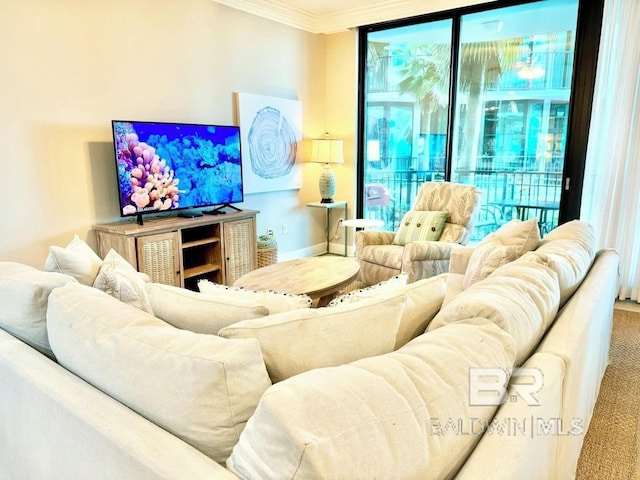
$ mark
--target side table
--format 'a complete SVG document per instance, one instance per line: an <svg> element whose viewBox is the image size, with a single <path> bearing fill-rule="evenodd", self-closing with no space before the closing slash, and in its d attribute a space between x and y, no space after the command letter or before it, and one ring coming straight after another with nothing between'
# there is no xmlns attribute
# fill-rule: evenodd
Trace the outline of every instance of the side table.
<svg viewBox="0 0 640 480"><path fill-rule="evenodd" d="M356 231L364 229L368 227L380 227L384 225L384 221L377 219L347 219L342 222L342 226L345 227L345 257L347 254L347 227L354 227Z"/></svg>
<svg viewBox="0 0 640 480"><path fill-rule="evenodd" d="M312 202L306 204L307 207L318 208L325 208L326 222L325 232L326 242L326 249L325 254L329 253L329 246L331 237L330 232L330 213L332 209L337 208L344 208L344 214L343 219L346 219L347 213L347 201L335 201L332 203ZM344 256L347 256L346 243L346 238L345 240L345 252Z"/></svg>

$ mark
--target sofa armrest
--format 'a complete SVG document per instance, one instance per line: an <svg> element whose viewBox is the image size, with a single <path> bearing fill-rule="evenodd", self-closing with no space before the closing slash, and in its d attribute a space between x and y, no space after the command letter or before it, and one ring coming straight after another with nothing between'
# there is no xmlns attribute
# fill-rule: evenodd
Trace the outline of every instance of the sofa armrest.
<svg viewBox="0 0 640 480"><path fill-rule="evenodd" d="M451 251L449 267L449 273L465 274L470 257L474 250L474 248L472 247L461 246Z"/></svg>
<svg viewBox="0 0 640 480"><path fill-rule="evenodd" d="M366 246L375 245L390 245L392 242L396 232L387 231L361 230L355 232L356 255L359 259L359 253L361 253Z"/></svg>
<svg viewBox="0 0 640 480"><path fill-rule="evenodd" d="M450 258L451 252L461 245L455 243L435 241L413 241L408 243L404 246L403 259L403 265L413 261L443 260L447 260Z"/></svg>

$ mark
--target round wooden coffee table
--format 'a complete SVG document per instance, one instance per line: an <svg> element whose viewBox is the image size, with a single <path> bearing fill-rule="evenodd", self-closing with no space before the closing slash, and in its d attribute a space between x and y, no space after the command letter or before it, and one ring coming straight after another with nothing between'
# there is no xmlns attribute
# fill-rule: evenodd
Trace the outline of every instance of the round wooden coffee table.
<svg viewBox="0 0 640 480"><path fill-rule="evenodd" d="M234 286L257 290L271 290L294 294L308 294L314 301L314 306L326 306L336 293L355 279L359 270L359 264L356 259L334 256L321 256L298 259L273 264L252 271L237 279Z"/></svg>

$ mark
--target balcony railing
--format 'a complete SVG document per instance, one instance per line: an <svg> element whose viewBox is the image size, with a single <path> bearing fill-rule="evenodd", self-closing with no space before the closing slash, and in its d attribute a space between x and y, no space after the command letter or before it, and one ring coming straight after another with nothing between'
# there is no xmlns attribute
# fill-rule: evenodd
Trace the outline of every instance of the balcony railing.
<svg viewBox="0 0 640 480"><path fill-rule="evenodd" d="M475 185L484 192L482 207L472 237L472 241L479 240L513 218L525 219L534 217L538 219L543 234L557 226L562 177L561 172L519 171L457 170L452 177L452 181L462 183ZM365 190L369 191L368 186L375 185L376 196L365 200L365 217L383 220L384 224L383 230L397 231L401 218L413 205L418 190L424 181L444 181L444 171L412 170L389 172L378 172L370 170L367 174ZM386 193L380 195L380 190Z"/></svg>

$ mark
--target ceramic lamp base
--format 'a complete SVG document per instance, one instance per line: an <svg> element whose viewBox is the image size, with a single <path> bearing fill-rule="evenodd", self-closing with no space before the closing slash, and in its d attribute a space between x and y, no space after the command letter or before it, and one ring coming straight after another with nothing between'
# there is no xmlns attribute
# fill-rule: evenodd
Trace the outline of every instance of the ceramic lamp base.
<svg viewBox="0 0 640 480"><path fill-rule="evenodd" d="M319 187L321 198L321 203L334 203L333 197L335 193L336 185L335 177L334 173L329 164L325 164L322 170L319 180Z"/></svg>

